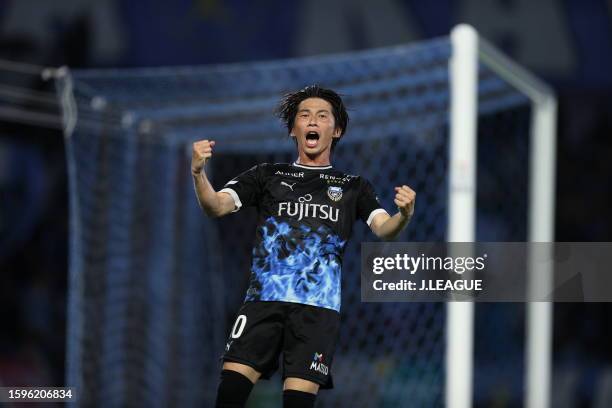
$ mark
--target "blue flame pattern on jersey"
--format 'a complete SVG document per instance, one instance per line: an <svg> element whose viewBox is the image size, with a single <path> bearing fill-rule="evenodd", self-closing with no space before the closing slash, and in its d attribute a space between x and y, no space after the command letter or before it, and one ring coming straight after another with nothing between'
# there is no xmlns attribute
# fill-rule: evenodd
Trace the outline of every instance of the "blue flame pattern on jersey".
<svg viewBox="0 0 612 408"><path fill-rule="evenodd" d="M259 229L260 238L259 243L253 250L253 258L250 285L245 301L282 301L299 303L328 308L339 311L340 307L340 289L341 261L346 241L341 239L332 229L322 224L315 230L304 223L293 225L270 216Z"/></svg>

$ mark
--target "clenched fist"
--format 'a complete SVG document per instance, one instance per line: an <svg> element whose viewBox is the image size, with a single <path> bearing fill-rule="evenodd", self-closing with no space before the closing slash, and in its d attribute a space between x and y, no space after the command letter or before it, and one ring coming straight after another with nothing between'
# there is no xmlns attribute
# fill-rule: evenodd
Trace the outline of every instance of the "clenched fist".
<svg viewBox="0 0 612 408"><path fill-rule="evenodd" d="M200 173L204 167L207 161L211 158L212 154L212 149L215 144L215 141L203 140L199 140L201 141L194 142L192 148L192 155L191 168L192 174L196 175Z"/></svg>
<svg viewBox="0 0 612 408"><path fill-rule="evenodd" d="M414 212L414 208L415 204L416 194L410 187L404 185L400 187L395 187L396 194L394 201L402 215L408 218L412 216Z"/></svg>

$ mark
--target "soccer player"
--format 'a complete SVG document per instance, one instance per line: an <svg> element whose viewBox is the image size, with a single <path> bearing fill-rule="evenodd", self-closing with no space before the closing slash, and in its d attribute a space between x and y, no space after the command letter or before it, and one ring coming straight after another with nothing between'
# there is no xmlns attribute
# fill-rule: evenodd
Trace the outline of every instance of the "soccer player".
<svg viewBox="0 0 612 408"><path fill-rule="evenodd" d="M355 219L362 219L377 237L387 240L395 238L409 222L414 212L415 192L405 185L395 187L395 202L399 211L391 217L380 205L371 183L362 177L344 173L331 165L331 154L347 128L349 118L341 97L334 91L317 86L310 86L284 96L278 107L277 112L297 146L297 159L292 163L259 164L232 179L217 193L206 178L205 165L212 156L215 141L201 140L193 144L191 168L198 202L208 216L219 217L238 211L244 206L255 206L258 210L258 223L252 257L250 285L226 344L216 407L243 407L258 378L268 379L278 368L279 354L283 354L283 407L288 408L313 407L318 389L333 388L331 373L332 361L339 330L340 278L343 253Z"/></svg>

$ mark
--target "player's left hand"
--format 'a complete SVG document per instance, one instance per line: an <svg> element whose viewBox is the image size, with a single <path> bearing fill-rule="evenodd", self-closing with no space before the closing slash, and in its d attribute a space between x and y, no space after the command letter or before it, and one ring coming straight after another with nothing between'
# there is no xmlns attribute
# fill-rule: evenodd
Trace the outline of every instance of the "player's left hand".
<svg viewBox="0 0 612 408"><path fill-rule="evenodd" d="M402 215L409 218L413 216L415 204L416 194L410 187L406 185L402 185L401 187L395 187L396 194L394 201Z"/></svg>

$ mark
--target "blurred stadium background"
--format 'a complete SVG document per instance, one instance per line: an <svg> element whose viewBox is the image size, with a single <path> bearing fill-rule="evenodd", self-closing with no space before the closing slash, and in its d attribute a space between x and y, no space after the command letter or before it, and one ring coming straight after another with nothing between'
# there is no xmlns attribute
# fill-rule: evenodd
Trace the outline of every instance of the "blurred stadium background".
<svg viewBox="0 0 612 408"><path fill-rule="evenodd" d="M393 172L395 165L406 160L423 164L407 174L420 194L421 221L402 238L417 240L443 240L444 224L444 126L434 113L445 97L438 84L443 82L448 47L436 37L447 36L454 23L467 22L506 53L553 86L559 101L555 241L609 241L611 193L609 180L612 152L610 134L612 77L612 3L608 1L441 1L434 7L426 1L345 1L257 2L184 1L176 3L60 0L53 2L7 1L0 5L0 270L3 279L0 288L0 384L5 385L62 385L75 369L75 327L68 325L68 299L73 320L80 304L68 291L68 271L80 260L69 259L69 230L68 162L73 166L72 181L92 193L78 205L92 213L89 237L92 248L81 260L91 266L88 291L93 307L119 318L82 324L88 341L76 349L105 358L86 360L85 372L111 388L96 391L104 397L123 387L148 390L167 380L179 385L179 402L197 400L188 378L216 381L216 345L223 337L244 292L246 259L228 266L230 236L248 236L236 254L247 254L251 236L248 214L200 225L187 222L198 216L187 170L188 161L182 144L230 124L227 135L238 135L218 157L214 169L215 187L257 160L289 161L291 146L278 137L248 146L254 125L279 133L270 113L281 91L316 79L331 86L336 84L348 95L354 121L338 151L337 166L352 169L351 157L384 152L405 128L415 139L414 149L381 162L371 158L359 171L385 183L402 176ZM371 376L385 379L387 399L365 406L399 406L405 393L415 396L418 406L440 406L443 400L443 311L439 305L414 305L398 308L360 306L358 300L345 297L359 281L346 279L344 301L345 344L341 344L337 367L339 379L359 373L365 395L379 395L382 385ZM607 304L558 304L554 305L553 407L609 406L612 363L611 307ZM476 311L474 406L523 406L524 312L523 305L493 305ZM526 231L502 224L491 214L508 214L505 220L523 220L525 182L512 191L495 188L525 178L526 143L513 138L513 145L479 144L479 159L487 169L511 168L479 179L478 207L484 211L477 235L480 240L521 240ZM41 77L43 67L63 66L76 70L75 95L82 115L70 149L78 160L67 160L54 83ZM490 107L483 115L480 131L518 134L528 126L529 106L494 83ZM107 354L142 334L148 326L148 352L183 356L171 368L193 375L165 377L156 361L137 360L139 341L123 355ZM368 124L393 101L415 94L428 102L410 112L415 123L402 122L400 111L388 121L383 138ZM376 83L404 68L424 81L407 84L404 93L383 92L377 98L365 97L368 82ZM268 60L264 65L233 65L234 72L218 67L171 68L105 72L82 69L246 63ZM151 299L157 321L152 330L139 301L125 301L125 293ZM277 381L259 385L256 397L264 407L280 387ZM368 49L408 43L407 58ZM120 227L126 223L150 225L135 238ZM177 187L172 197L159 188L158 179ZM132 406L142 396L137 393L115 403ZM130 264L108 255L130 250ZM401 349L405 353L396 361L373 358L379 354L392 356ZM170 332L180 334L173 344L157 340ZM332 55L366 49L360 57L336 57ZM216 267L227 273L220 279L207 273ZM219 254L197 264L203 251ZM146 372L148 376L123 378L126 372ZM282 59L309 56L316 57L291 63ZM321 402L335 407L332 393ZM130 106L131 116L120 115L124 106ZM153 223L154 214L172 214ZM98 227L107 225L106 235L97 235ZM216 332L194 323L206 321ZM210 344L193 343L206 335ZM366 235L360 229L353 244ZM149 277L137 273L145 268L151 272ZM171 270L188 271L174 276ZM375 322L364 328L359 322Z"/></svg>

